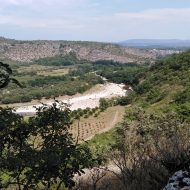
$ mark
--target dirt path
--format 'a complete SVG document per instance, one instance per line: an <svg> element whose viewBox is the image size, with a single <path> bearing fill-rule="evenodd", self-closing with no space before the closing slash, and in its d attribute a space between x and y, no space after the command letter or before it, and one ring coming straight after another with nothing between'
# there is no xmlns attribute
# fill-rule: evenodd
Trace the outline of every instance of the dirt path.
<svg viewBox="0 0 190 190"><path fill-rule="evenodd" d="M114 126L115 128L115 126L118 122L119 118L119 114L118 110L117 110L114 116L113 120L111 120L109 125L107 125L109 126L103 129L104 130L99 131L99 134L102 133L106 132L113 128Z"/></svg>
<svg viewBox="0 0 190 190"><path fill-rule="evenodd" d="M117 109L112 120L110 120L110 122L106 125L108 126L103 129L99 131L95 134L92 135L85 139L85 141L90 140L97 134L99 134L104 133L108 131L116 126L116 123L117 125L119 121L120 122L123 115L124 114L120 113L122 115L119 115L119 111Z"/></svg>
<svg viewBox="0 0 190 190"><path fill-rule="evenodd" d="M117 124L119 114L118 110L117 110L114 116L114 118L110 125L110 129L111 128Z"/></svg>

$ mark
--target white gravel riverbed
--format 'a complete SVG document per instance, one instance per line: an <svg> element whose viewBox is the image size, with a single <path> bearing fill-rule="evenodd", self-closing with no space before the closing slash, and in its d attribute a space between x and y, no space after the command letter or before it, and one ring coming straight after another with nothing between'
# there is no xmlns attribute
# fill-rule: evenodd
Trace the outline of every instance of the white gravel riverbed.
<svg viewBox="0 0 190 190"><path fill-rule="evenodd" d="M74 110L79 108L84 109L88 107L91 108L95 108L93 107L99 106L99 102L100 98L109 98L119 96L125 96L126 94L126 90L122 88L125 86L123 84L107 83L103 85L99 85L99 87L97 91L91 92L87 92L83 94L79 94L72 96L62 97L56 98L59 100L69 104L71 110ZM41 106L41 104L37 103L39 104L29 105L23 105L16 107L16 113L21 114L31 114L36 112L34 106L39 107L37 106ZM41 102L51 105L53 102L53 100L45 100L45 102L42 100Z"/></svg>

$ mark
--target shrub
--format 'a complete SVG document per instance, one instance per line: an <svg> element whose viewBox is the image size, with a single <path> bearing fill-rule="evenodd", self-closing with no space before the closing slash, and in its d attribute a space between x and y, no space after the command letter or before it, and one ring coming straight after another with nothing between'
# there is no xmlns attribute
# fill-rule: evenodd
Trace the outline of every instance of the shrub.
<svg viewBox="0 0 190 190"><path fill-rule="evenodd" d="M151 103L155 103L161 101L165 96L166 95L157 88L152 88L154 89L151 89L147 96L147 101L149 101Z"/></svg>
<svg viewBox="0 0 190 190"><path fill-rule="evenodd" d="M120 174L116 173L115 175L122 181L124 190L127 185L129 190L138 189L153 189L158 190L164 187L169 177L173 172L189 168L190 164L189 158L190 154L189 152L190 144L190 135L189 124L180 119L177 115L169 114L159 116L153 113L149 114L145 113L142 109L132 110L128 110L125 116L125 119L122 125L116 130L116 142L109 151L110 155L110 160L118 167Z"/></svg>

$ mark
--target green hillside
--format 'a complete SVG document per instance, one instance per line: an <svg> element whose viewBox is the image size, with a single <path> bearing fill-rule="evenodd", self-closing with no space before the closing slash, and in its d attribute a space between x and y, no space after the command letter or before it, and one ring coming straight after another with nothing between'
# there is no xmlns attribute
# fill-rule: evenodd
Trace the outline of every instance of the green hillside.
<svg viewBox="0 0 190 190"><path fill-rule="evenodd" d="M132 94L133 98L132 105L137 105L152 111L152 110L157 111L167 112L172 110L177 112L179 114L184 118L190 118L190 102L189 104L190 96L190 51L188 51L183 53L170 56L166 58L156 62L154 65L149 68L149 70L141 74L139 78L139 84L134 87L134 93Z"/></svg>
<svg viewBox="0 0 190 190"><path fill-rule="evenodd" d="M168 182L168 179L177 171L182 170L186 170L190 165L189 159L190 155L189 151L190 147L190 88L190 51L170 56L157 62L144 71L142 70L136 74L136 83L138 80L138 84L134 83L132 84L134 91L129 94L129 96L125 97L129 104L126 108L126 113L122 122L117 127L110 131L96 136L88 143L92 149L96 149L107 158L108 162L115 163L113 164L121 173L120 178L124 187L120 189L125 189L127 183L128 190L133 190L152 189L159 190L164 188ZM104 183L113 182L112 187L116 185L117 177L112 176L112 180L104 178ZM117 189L116 187L112 189Z"/></svg>
<svg viewBox="0 0 190 190"><path fill-rule="evenodd" d="M128 115L134 112L136 113L139 108L143 112L150 114L157 114L166 117L163 115L171 114L174 112L183 119L190 120L190 51L186 51L186 52L178 54L173 55L158 61L147 69L139 69L137 73L133 73L133 78L135 78L135 82L131 83L133 87L134 91L129 93L124 102L128 102L128 105L126 109L126 115L124 120L128 119ZM99 143L100 139L106 139L105 136L109 138L103 145L107 145L114 139L113 134L116 132L112 131L98 136L92 142L96 144ZM122 73L118 72L118 76L116 71L112 76L112 78L110 73L110 79L112 81ZM109 71L101 73L104 76L108 77L109 75L106 75ZM125 75L122 75L122 81L127 78ZM126 71L122 68L122 72ZM110 140L110 136L112 136L111 138L112 140ZM125 98L120 98L123 100Z"/></svg>

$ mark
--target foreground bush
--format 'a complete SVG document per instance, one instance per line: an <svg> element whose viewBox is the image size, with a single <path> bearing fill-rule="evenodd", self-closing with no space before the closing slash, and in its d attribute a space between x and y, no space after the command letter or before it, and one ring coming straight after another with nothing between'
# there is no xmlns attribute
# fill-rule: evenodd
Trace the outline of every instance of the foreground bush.
<svg viewBox="0 0 190 190"><path fill-rule="evenodd" d="M70 118L70 110L63 105L56 102L51 106L44 105L37 109L37 115L26 121L23 117L16 114L11 109L7 108L6 109L0 108L0 188L27 189L50 189L53 185L56 189L60 189L63 184L67 187L72 187L74 184L73 177L77 172L78 174L83 173L83 168L87 167L91 167L94 162L94 160L90 151L86 146L78 145L73 141L72 136L68 131L71 123Z"/></svg>
<svg viewBox="0 0 190 190"><path fill-rule="evenodd" d="M189 124L181 120L175 115L171 114L159 116L157 115L144 113L143 110L137 110L133 112L128 112L122 125L117 131L117 143L111 148L110 161L114 163L119 169L120 173L116 175L123 185L124 189L135 189L139 190L146 189L162 189L167 182L170 175L179 170L188 168L190 165L189 159L190 155L189 151L190 147L190 135Z"/></svg>

